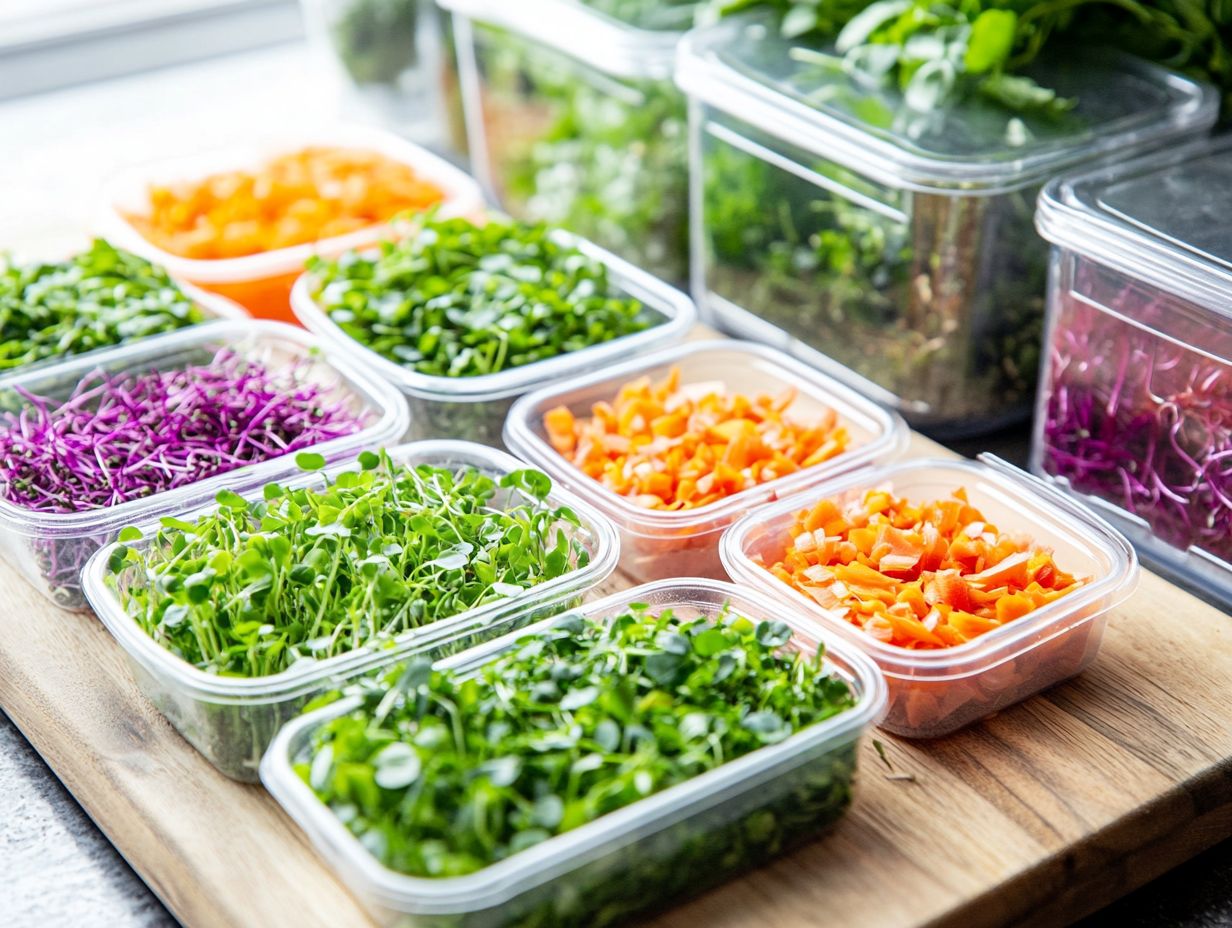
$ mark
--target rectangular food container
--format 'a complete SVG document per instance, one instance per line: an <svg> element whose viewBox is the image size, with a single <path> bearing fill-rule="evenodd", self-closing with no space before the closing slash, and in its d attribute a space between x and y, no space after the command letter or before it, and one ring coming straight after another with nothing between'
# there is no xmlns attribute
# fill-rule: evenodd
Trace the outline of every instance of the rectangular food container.
<svg viewBox="0 0 1232 928"><path fill-rule="evenodd" d="M689 343L534 392L516 403L506 422L505 441L512 452L547 472L611 519L619 531L622 549L621 570L639 581L687 575L723 577L718 548L721 533L749 509L845 472L894 457L904 448L908 437L903 420L835 380L774 349L745 342L728 340ZM732 392L773 396L792 388L798 390L797 407L806 413L827 406L835 410L851 437L851 449L833 459L707 505L688 510L671 511L646 509L606 488L564 459L548 442L543 424L544 413L562 404L577 416L589 416L594 403L613 400L622 385L643 375L660 381L675 367L680 370L682 384L721 382Z"/></svg>
<svg viewBox="0 0 1232 928"><path fill-rule="evenodd" d="M269 159L314 145L373 151L407 165L442 189L446 196L438 208L440 216L480 216L484 207L481 192L473 179L443 159L391 133L372 128L340 125L329 129L254 142L250 144L130 168L111 179L105 189L98 224L103 234L116 244L165 267L173 276L234 300L256 316L294 322L289 301L291 287L311 255L337 255L349 249L373 244L389 229L384 224L315 242L225 259L192 259L171 254L145 239L124 216L147 210L149 185L196 181L218 172L259 168Z"/></svg>
<svg viewBox="0 0 1232 928"><path fill-rule="evenodd" d="M340 680L396 658L419 654L443 655L508 632L573 605L582 593L604 580L615 567L619 551L614 531L604 518L566 492L554 488L544 505L573 507L581 526L563 526L569 537L583 545L591 560L584 566L532 588L414 630L383 643L260 678L223 677L203 671L159 645L126 612L116 592L105 581L112 545L99 551L83 569L83 583L88 601L124 650L141 691L200 753L229 778L256 782L258 760L281 725L298 714L311 698L337 685ZM388 450L393 463L455 468L472 467L489 476L502 476L525 466L505 453L468 442L438 441L405 444ZM129 545L139 550L150 543L162 516L173 515L189 521L217 508L211 504L187 513L168 507L151 514L143 529L146 540ZM314 475L284 482L289 487L321 485L323 477ZM325 472L326 478L356 465L350 461ZM262 496L257 488L242 494L249 500Z"/></svg>
<svg viewBox="0 0 1232 928"><path fill-rule="evenodd" d="M1117 524L1150 562L1228 604L1232 603L1232 224L1232 138L1161 153L1115 167L1051 183L1042 194L1037 215L1037 228L1053 244L1045 360L1031 458L1032 471L1074 492Z"/></svg>
<svg viewBox="0 0 1232 928"><path fill-rule="evenodd" d="M976 99L925 114L910 109L899 91L857 82L829 56L793 46L763 17L737 17L691 33L681 44L676 80L690 97L693 292L705 320L787 350L900 411L912 425L936 435L979 434L1028 417L1034 397L1043 321L1047 249L1032 227L1033 203L1040 185L1060 171L1108 157L1121 157L1206 132L1216 117L1218 97L1210 88L1141 61L1111 54L1092 54L1042 67L1033 76L1078 104L1061 119L1015 114Z"/></svg>
<svg viewBox="0 0 1232 928"><path fill-rule="evenodd" d="M57 365L0 378L0 411L22 407L22 392L68 398L82 378L101 370L113 375L170 369L208 362L222 349L229 349L250 360L260 361L272 369L303 362L305 378L331 386L329 396L365 418L365 426L359 432L311 447L331 461L398 440L407 427L408 413L400 395L386 383L367 374L302 329L278 323L250 320L208 323L112 349L91 353ZM71 513L32 512L0 497L0 549L5 559L42 593L63 609L87 609L78 575L89 557L123 528L162 514L211 500L219 489L257 486L298 472L293 454L216 475L184 487L102 509Z"/></svg>
<svg viewBox="0 0 1232 928"><path fill-rule="evenodd" d="M636 602L690 616L718 611L725 604L752 620L783 620L793 631L790 647L813 651L824 641L828 667L847 682L858 701L853 708L756 751L468 875L433 879L403 875L381 865L293 771L320 726L356 707L354 696L294 720L280 732L260 766L263 783L381 925L414 925L418 928L503 928L515 925L609 925L633 914L703 890L816 835L839 818L849 804L860 736L881 714L885 698L884 682L872 663L856 649L767 598L723 582L681 579L635 587L581 608L584 617L613 618ZM493 660L521 639L547 630L556 620L547 620L523 632L451 657L439 665L466 671ZM757 837L778 819L784 839L773 844Z"/></svg>
<svg viewBox="0 0 1232 928"><path fill-rule="evenodd" d="M515 399L535 387L572 380L603 365L681 340L697 318L692 301L682 292L591 243L559 231L558 235L591 258L604 264L616 293L639 300L656 323L646 330L566 354L492 374L467 377L447 377L422 374L388 359L351 338L322 311L311 295L311 273L305 273L292 290L292 306L301 324L401 390L411 407L409 439L462 438L500 447L505 417Z"/></svg>
<svg viewBox="0 0 1232 928"><path fill-rule="evenodd" d="M872 658L888 679L889 709L882 728L907 738L938 738L1000 711L1084 670L1096 657L1109 612L1131 594L1139 578L1136 554L1125 538L1095 514L1036 479L986 454L981 463L953 460L915 460L843 478L746 515L722 538L723 564L734 581L751 586L808 615L825 630L857 646ZM771 564L778 560L797 513L824 498L846 501L876 487L887 487L913 501L947 498L959 487L966 487L969 501L1003 532L1023 535L1052 550L1061 569L1092 582L1031 613L956 647L933 650L912 650L880 642L773 576L757 559Z"/></svg>
<svg viewBox="0 0 1232 928"><path fill-rule="evenodd" d="M676 44L700 4L608 0L441 0L441 7L452 12L472 167L488 195L514 216L545 221L572 230L665 279L683 282L687 275L687 164L685 103L671 79Z"/></svg>

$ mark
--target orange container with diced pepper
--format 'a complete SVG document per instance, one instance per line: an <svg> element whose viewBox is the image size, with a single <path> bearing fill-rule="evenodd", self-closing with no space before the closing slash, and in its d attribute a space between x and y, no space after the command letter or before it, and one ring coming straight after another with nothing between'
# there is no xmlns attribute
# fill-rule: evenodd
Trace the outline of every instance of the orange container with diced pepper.
<svg viewBox="0 0 1232 928"><path fill-rule="evenodd" d="M747 510L852 470L891 458L906 445L906 428L898 417L823 374L774 349L735 340L688 343L530 394L517 401L506 420L504 439L507 447L586 499L613 520L621 534L622 570L639 581L679 576L723 576L717 546L723 531Z"/></svg>
<svg viewBox="0 0 1232 928"><path fill-rule="evenodd" d="M434 208L442 214L481 217L483 198L475 180L442 159L390 133L368 128L337 127L327 130L133 168L113 178L106 188L99 218L100 231L112 241L167 268L174 277L236 301L255 316L297 323L290 307L290 290L312 254L335 255L376 242L396 218Z"/></svg>
<svg viewBox="0 0 1232 928"><path fill-rule="evenodd" d="M1132 592L1139 574L1135 552L1122 535L1093 513L1025 473L988 455L979 462L928 460L898 464L831 482L742 517L721 540L722 561L729 575L806 611L828 630L841 634L866 651L887 677L891 700L883 728L908 738L942 737L1078 674L1094 661L1110 611Z"/></svg>

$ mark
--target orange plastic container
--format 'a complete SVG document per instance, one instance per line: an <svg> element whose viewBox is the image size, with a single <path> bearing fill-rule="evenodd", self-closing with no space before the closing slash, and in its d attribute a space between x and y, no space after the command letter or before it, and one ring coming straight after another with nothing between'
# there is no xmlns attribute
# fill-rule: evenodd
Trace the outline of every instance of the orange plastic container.
<svg viewBox="0 0 1232 928"><path fill-rule="evenodd" d="M181 257L168 252L146 239L126 217L148 209L150 186L193 181L223 171L257 168L272 158L316 145L372 151L409 166L419 175L440 187L445 196L439 207L440 215L479 218L484 208L482 195L474 179L439 157L391 133L364 127L340 126L332 129L262 141L190 157L133 167L112 179L105 189L98 225L102 234L116 244L163 266L176 278L232 300L246 308L254 316L299 324L290 307L290 290L312 254L335 256L349 249L372 245L389 229L388 224L378 224L362 230L309 243L231 258L207 260Z"/></svg>

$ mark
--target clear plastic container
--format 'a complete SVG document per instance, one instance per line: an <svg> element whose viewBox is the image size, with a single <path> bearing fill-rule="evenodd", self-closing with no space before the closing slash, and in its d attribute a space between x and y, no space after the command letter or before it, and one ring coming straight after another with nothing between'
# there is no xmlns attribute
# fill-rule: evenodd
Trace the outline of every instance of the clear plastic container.
<svg viewBox="0 0 1232 928"><path fill-rule="evenodd" d="M695 3L634 3L618 0L441 0L441 7L452 10L472 166L488 194L514 216L548 221L585 237L665 279L683 282L687 275L688 231L686 117L684 100L671 81L675 45L692 20Z"/></svg>
<svg viewBox="0 0 1232 928"><path fill-rule="evenodd" d="M173 276L234 300L256 316L294 322L289 303L290 289L312 254L335 255L352 248L368 246L388 232L388 226L382 225L309 243L233 258L208 260L175 256L146 240L124 216L147 210L149 185L199 180L220 171L258 168L273 157L316 145L369 150L411 166L418 174L438 185L446 196L438 208L441 215L480 216L483 210L482 194L473 179L444 160L391 133L372 128L342 125L328 129L261 141L189 157L133 167L111 179L105 190L98 227L110 241L165 267Z"/></svg>
<svg viewBox="0 0 1232 928"><path fill-rule="evenodd" d="M372 646L265 677L247 678L218 676L199 669L162 647L128 616L116 592L105 582L111 547L100 550L85 567L82 578L89 603L124 650L140 689L198 751L229 778L256 782L258 760L281 725L298 714L311 698L337 685L340 680L402 656L417 654L444 655L505 633L574 605L583 593L606 578L616 566L618 547L613 529L601 516L566 492L554 489L545 505L573 507L582 524L563 527L571 538L583 545L591 558L587 565L513 596L494 601ZM504 453L468 442L439 441L405 444L389 450L393 462L448 467L472 467L496 477L525 466ZM145 541L129 545L140 550L158 529L158 517L173 514L188 521L216 507L206 506L185 513L171 506L150 514ZM290 487L321 484L319 475L284 481ZM326 471L326 476L355 467L353 461ZM251 489L244 497L257 499L261 492Z"/></svg>
<svg viewBox="0 0 1232 928"><path fill-rule="evenodd" d="M100 369L113 374L169 369L207 362L223 349L230 349L245 358L260 361L273 369L304 361L304 378L330 386L327 396L364 417L365 427L355 434L315 445L310 449L334 460L398 440L407 428L408 414L402 398L390 385L362 371L302 329L278 323L248 320L209 323L83 356L53 366L0 379L0 409L20 408L24 402L18 391L67 399L82 378ZM106 508L74 513L36 513L0 498L0 554L46 597L65 609L86 609L78 575L84 563L100 547L110 542L122 528L148 520L152 515L211 501L219 489L253 487L299 472L292 454L239 468L180 488Z"/></svg>
<svg viewBox="0 0 1232 928"><path fill-rule="evenodd" d="M859 738L883 711L886 686L874 666L857 650L831 636L818 635L816 625L760 595L717 581L681 579L632 588L580 609L588 617L615 617L635 601L690 616L715 612L726 603L748 618L781 620L793 629L792 646L811 651L824 639L829 668L847 681L858 701L852 709L800 731L780 743L763 748L468 875L433 879L403 875L381 865L291 769L307 751L316 728L356 707L352 696L296 720L281 731L260 766L263 783L381 925L413 925L419 928L499 928L516 925L601 925L695 894L820 833L840 817L850 801ZM441 665L467 670L495 659L518 639L552 626L552 619L522 633L452 657ZM771 842L760 836L778 820L783 839Z"/></svg>
<svg viewBox="0 0 1232 928"><path fill-rule="evenodd" d="M305 273L292 290L292 306L301 324L402 390L411 408L410 438L420 439L435 438L462 438L500 447L506 414L518 396L547 384L570 381L603 365L681 340L697 318L692 301L683 293L591 243L560 233L588 256L607 265L609 280L617 292L637 299L658 322L646 330L563 355L492 374L468 377L443 377L420 373L386 358L349 337L317 306L310 293L311 277Z"/></svg>
<svg viewBox="0 0 1232 928"><path fill-rule="evenodd" d="M1151 563L1232 604L1232 225L1232 137L1210 143L1174 150L1048 185L1041 197L1037 219L1040 232L1053 243L1046 358L1032 450L1032 470L1074 492L1118 524Z"/></svg>
<svg viewBox="0 0 1232 928"><path fill-rule="evenodd" d="M203 324L220 321L238 321L250 318L245 309L230 299L206 291L187 283L178 282L179 288L198 308L205 318ZM110 351L167 333L160 333L160 335L127 340L116 345L112 345L74 354L64 354L7 370L2 376L7 377L45 369L62 364L67 360L77 360L96 357Z"/></svg>
<svg viewBox="0 0 1232 928"><path fill-rule="evenodd" d="M689 343L529 394L513 407L506 423L505 440L512 453L537 466L595 506L616 524L622 542L622 572L639 581L688 575L723 577L718 547L721 534L748 509L857 468L894 457L905 447L908 436L903 420L831 378L772 348L733 340ZM589 416L595 402L613 400L622 385L638 377L665 378L673 367L680 369L682 385L719 382L732 392L773 396L793 387L799 391L794 410L802 418L827 406L835 410L850 436L850 450L828 461L694 509L674 511L646 509L602 486L560 455L549 443L542 423L545 412L564 404L578 417Z"/></svg>
<svg viewBox="0 0 1232 928"><path fill-rule="evenodd" d="M676 79L691 99L693 293L705 320L789 351L900 411L912 425L936 435L978 434L1027 417L1034 399L1044 312L1047 248L1031 226L1038 187L1061 170L1203 134L1216 118L1218 96L1212 89L1132 58L1093 54L1044 67L1035 76L1079 104L1062 120L1012 114L988 102L971 101L928 115L909 110L898 91L857 85L842 69L819 66L817 54L794 48L760 17L739 17L691 33L681 44Z"/></svg>
<svg viewBox="0 0 1232 928"><path fill-rule="evenodd" d="M1133 548L1113 527L1046 484L987 454L980 463L954 460L919 460L861 473L825 485L744 516L722 539L723 564L734 581L760 590L812 616L815 622L866 652L887 676L890 709L881 727L904 738L942 737L1082 672L1096 658L1109 612L1133 592L1140 572ZM911 650L879 641L775 577L757 561L774 564L782 553L796 514L824 498L846 500L883 485L913 501L946 498L963 486L971 503L1002 531L1022 535L1053 551L1060 568L1092 581L1048 605L957 647L933 650Z"/></svg>
<svg viewBox="0 0 1232 928"><path fill-rule="evenodd" d="M440 13L433 0L301 0L306 30L317 60L330 73L339 92L338 105L348 118L389 129L416 143L439 151L448 145L445 118L446 64L439 26Z"/></svg>

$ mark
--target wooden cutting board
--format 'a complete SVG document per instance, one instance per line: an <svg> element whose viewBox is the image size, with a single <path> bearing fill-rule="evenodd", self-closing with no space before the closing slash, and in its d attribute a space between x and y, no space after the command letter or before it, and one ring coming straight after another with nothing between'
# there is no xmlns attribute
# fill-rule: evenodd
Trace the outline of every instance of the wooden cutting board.
<svg viewBox="0 0 1232 928"><path fill-rule="evenodd" d="M1097 663L1083 676L945 740L913 743L882 735L893 770L886 768L865 739L855 806L835 830L820 840L653 920L655 928L803 928L815 925L900 928L923 926L1063 925L1093 911L1232 833L1232 619L1153 575L1145 575L1137 592L1112 616ZM78 800L172 912L189 928L360 928L371 923L263 789L230 782L212 769L137 692L118 646L92 616L67 614L49 605L6 566L0 564L0 584L8 600L0 611L0 703ZM945 453L916 436L913 454ZM628 584L617 576L606 589Z"/></svg>

